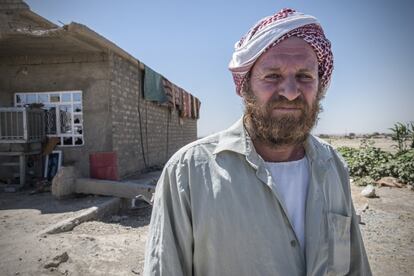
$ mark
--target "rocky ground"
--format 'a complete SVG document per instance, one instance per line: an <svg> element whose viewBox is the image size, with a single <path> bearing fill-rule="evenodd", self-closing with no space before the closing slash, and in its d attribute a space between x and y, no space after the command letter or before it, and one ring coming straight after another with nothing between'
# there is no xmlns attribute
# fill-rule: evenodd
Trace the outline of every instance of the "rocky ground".
<svg viewBox="0 0 414 276"><path fill-rule="evenodd" d="M353 200L357 213L361 214L361 219L364 224L360 226L372 271L374 275L414 275L414 193L411 189L405 188L392 188L386 187L376 188L377 198L366 198L360 195L360 191L364 188L352 185Z"/></svg>
<svg viewBox="0 0 414 276"><path fill-rule="evenodd" d="M0 193L0 258L1 262L0 275L142 275L144 250L147 228L150 218L151 209L146 206L125 212L120 216L111 216L101 221L93 221L83 223L68 232L50 235L46 235L42 232L51 225L75 215L88 207L98 205L108 199L104 197L95 197L91 196L61 201L54 200L49 193L30 195L26 192L11 194Z"/></svg>
<svg viewBox="0 0 414 276"><path fill-rule="evenodd" d="M143 205L139 208L126 212L119 216L112 216L102 221L94 221L82 223L69 232L50 235L41 234L50 224L74 215L81 210L106 199L101 197L86 197L64 201L56 201L48 194L30 195L26 192L14 194L0 194L0 258L1 262L0 275L142 275L144 256L144 250L151 210ZM377 198L368 199L360 195L361 187L353 186L352 190L356 211L361 214L364 224L361 229L374 275L413 275L414 267L414 192L406 188L377 188Z"/></svg>

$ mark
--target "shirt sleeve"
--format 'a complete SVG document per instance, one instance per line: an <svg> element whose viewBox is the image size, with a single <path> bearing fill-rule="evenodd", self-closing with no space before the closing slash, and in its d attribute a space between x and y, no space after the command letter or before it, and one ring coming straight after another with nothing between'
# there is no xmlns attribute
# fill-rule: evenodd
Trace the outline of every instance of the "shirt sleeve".
<svg viewBox="0 0 414 276"><path fill-rule="evenodd" d="M361 233L359 228L360 218L356 214L353 202L352 200L350 183L348 166L345 160L340 153L334 150L335 155L339 160L342 165L343 170L343 174L346 180L344 183L346 183L346 187L344 187L344 190L347 195L348 200L351 207L351 214L350 237L350 267L349 271L347 275L362 276L371 276L372 274L369 263Z"/></svg>
<svg viewBox="0 0 414 276"><path fill-rule="evenodd" d="M193 242L190 201L188 190L188 174L183 166L178 165L166 166L163 171L157 184L147 242L144 267L144 275L172 275L176 276L185 275L192 275L192 268Z"/></svg>

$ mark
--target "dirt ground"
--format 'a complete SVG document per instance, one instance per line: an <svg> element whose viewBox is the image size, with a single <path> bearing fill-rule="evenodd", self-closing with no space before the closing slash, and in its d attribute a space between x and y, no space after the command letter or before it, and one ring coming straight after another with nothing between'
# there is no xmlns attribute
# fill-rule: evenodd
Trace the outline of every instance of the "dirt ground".
<svg viewBox="0 0 414 276"><path fill-rule="evenodd" d="M48 193L29 195L29 190L17 193L0 193L0 275L142 275L145 245L151 213L151 208L144 204L135 209L126 211L120 215L110 216L101 221L84 222L69 232L50 235L45 235L41 232L51 225L75 215L85 209L103 202L109 198L89 196L57 201ZM352 185L352 194L355 207L364 224L360 226L367 252L374 275L414 275L414 192L407 188L376 188L378 197L370 199L360 196L362 187ZM358 139L343 139L343 141L329 141L335 145L347 145L359 147ZM390 150L391 140L380 142L376 141L377 146Z"/></svg>
<svg viewBox="0 0 414 276"><path fill-rule="evenodd" d="M359 148L363 139L364 138L358 137L352 139L344 137L331 137L329 138L323 138L323 141L324 140L336 148L337 147L342 146L346 146L355 148ZM369 140L374 142L373 146L389 152L394 153L398 150L397 149L394 145L397 143L390 138L371 138L367 140Z"/></svg>
<svg viewBox="0 0 414 276"><path fill-rule="evenodd" d="M142 275L144 248L148 224L150 219L151 208L145 207L127 211L120 216L110 216L102 221L93 221L83 223L68 232L50 235L45 235L41 233L51 225L75 215L85 209L103 202L109 198L90 196L60 201L56 200L48 193L29 195L28 191L17 193L0 193L0 258L1 262L0 275ZM52 259L58 256L63 256L60 264ZM64 258L66 253L69 258Z"/></svg>
<svg viewBox="0 0 414 276"><path fill-rule="evenodd" d="M366 224L360 226L372 271L374 275L414 275L414 192L407 188L390 188L386 187L376 188L377 198L366 198L360 195L360 193L364 187L359 187L352 184L352 195L356 211L361 215L361 221ZM369 209L362 211L367 203Z"/></svg>
<svg viewBox="0 0 414 276"><path fill-rule="evenodd" d="M0 275L142 275L145 245L150 217L151 208L144 206L124 213L120 216L112 216L102 221L84 222L69 232L50 235L39 234L50 224L69 217L83 209L106 199L101 197L85 197L61 202L53 199L50 194L30 195L26 192L12 194L0 193L0 258L1 262ZM361 187L353 186L352 190L355 207L365 225L361 225L361 229L374 275L413 275L414 267L414 192L406 188L377 188L378 198L368 199L360 195ZM61 255L61 262L52 259ZM361 211L367 203L368 209Z"/></svg>

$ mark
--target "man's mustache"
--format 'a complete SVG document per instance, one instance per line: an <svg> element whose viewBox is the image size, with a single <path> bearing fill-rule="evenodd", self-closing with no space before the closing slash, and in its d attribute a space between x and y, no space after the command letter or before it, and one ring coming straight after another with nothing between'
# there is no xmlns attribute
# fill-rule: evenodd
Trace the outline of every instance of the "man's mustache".
<svg viewBox="0 0 414 276"><path fill-rule="evenodd" d="M266 106L269 110L271 110L277 108L295 108L302 109L302 110L306 108L306 104L304 100L300 98L297 98L292 101L290 101L287 99L283 97L278 98L280 99L274 99L267 103Z"/></svg>

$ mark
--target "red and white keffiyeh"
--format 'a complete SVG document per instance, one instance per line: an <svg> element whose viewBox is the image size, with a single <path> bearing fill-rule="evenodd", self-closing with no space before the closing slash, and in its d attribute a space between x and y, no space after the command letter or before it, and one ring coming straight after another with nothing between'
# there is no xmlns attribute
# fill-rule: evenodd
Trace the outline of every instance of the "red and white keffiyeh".
<svg viewBox="0 0 414 276"><path fill-rule="evenodd" d="M239 95L247 75L257 59L266 51L273 46L286 39L293 36L299 37L308 43L314 50L317 56L318 61L319 79L322 89L322 93L325 94L331 78L333 67L333 56L330 41L326 38L322 29L317 19L312 16L297 12L292 9L282 9L281 11L273 15L264 18L254 25L252 29L235 44L235 49L228 67L232 73L236 87L236 91Z"/></svg>

